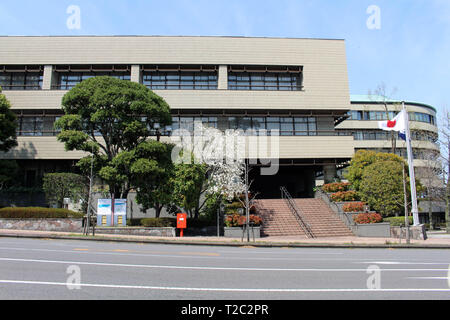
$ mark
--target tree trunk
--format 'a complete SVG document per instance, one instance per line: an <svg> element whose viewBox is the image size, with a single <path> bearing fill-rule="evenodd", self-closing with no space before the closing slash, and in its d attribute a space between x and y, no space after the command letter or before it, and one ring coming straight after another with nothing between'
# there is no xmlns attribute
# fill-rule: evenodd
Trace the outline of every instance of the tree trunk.
<svg viewBox="0 0 450 320"><path fill-rule="evenodd" d="M429 207L428 210L429 218L430 230L434 230L433 218L432 201L431 197L429 195L428 202Z"/></svg>
<svg viewBox="0 0 450 320"><path fill-rule="evenodd" d="M161 205L157 204L155 206L155 217L158 218L159 218L161 213L162 207Z"/></svg>
<svg viewBox="0 0 450 320"><path fill-rule="evenodd" d="M196 207L194 213L194 218L195 220L199 219L199 209L200 208Z"/></svg>

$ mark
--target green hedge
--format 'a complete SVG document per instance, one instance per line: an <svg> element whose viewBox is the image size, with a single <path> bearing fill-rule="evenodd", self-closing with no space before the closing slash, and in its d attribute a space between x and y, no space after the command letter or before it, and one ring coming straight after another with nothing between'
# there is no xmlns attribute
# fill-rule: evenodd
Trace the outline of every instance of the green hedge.
<svg viewBox="0 0 450 320"><path fill-rule="evenodd" d="M50 219L55 218L82 218L85 214L65 209L50 208L34 207L8 207L0 209L0 218L5 218L28 219L39 219L46 218Z"/></svg>
<svg viewBox="0 0 450 320"><path fill-rule="evenodd" d="M132 226L155 227L176 227L176 218L164 217L166 218L153 218L131 219L127 219L127 226ZM201 228L211 226L215 226L216 222L201 219L197 219L187 218L187 228Z"/></svg>
<svg viewBox="0 0 450 320"><path fill-rule="evenodd" d="M389 222L391 226L396 226L405 225L405 217L389 217L382 220L385 222ZM409 217L409 222L410 226L413 225L413 217Z"/></svg>
<svg viewBox="0 0 450 320"><path fill-rule="evenodd" d="M176 218L144 218L140 220L140 225L146 227L175 227L176 225Z"/></svg>

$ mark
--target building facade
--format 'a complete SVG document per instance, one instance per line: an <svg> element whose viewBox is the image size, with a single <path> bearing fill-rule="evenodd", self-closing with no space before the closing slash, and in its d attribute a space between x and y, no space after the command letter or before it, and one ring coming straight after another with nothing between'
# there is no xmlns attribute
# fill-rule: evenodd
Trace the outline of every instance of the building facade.
<svg viewBox="0 0 450 320"><path fill-rule="evenodd" d="M171 108L173 117L172 131L181 128L191 130L195 121L223 130L232 129L279 130L279 169L275 175L267 176L254 175L254 187L262 197L271 198L280 196L279 186L285 186L294 197L312 197L316 181L332 182L357 149L365 148L383 150L390 148L390 142L377 128L377 121L383 119L384 106L365 98L350 98L345 47L344 40L222 37L157 37L131 36L103 37L88 36L84 37L0 37L0 86L19 118L18 146L9 152L0 154L0 159L17 159L23 171L23 186L34 186L45 172L69 171L84 154L80 152L65 152L63 144L58 142L53 124L62 115L61 100L66 92L85 79L102 74L141 83L165 99ZM413 139L413 147L418 150L438 150L435 141L437 136L436 111L431 107L416 103L406 103L411 114L412 126L429 134L428 138ZM258 146L264 142L265 137L257 137ZM405 147L402 141L397 141L401 152ZM163 130L163 135L171 134ZM420 157L415 161L420 165Z"/></svg>

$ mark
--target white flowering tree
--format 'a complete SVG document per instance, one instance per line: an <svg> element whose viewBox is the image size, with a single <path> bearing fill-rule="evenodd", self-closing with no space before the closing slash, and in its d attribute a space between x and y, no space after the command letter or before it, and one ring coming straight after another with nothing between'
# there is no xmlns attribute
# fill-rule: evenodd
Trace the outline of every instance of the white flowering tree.
<svg viewBox="0 0 450 320"><path fill-rule="evenodd" d="M231 200L242 194L246 195L245 201L241 201L246 211L248 224L250 207L252 202L248 195L249 191L248 175L249 169L248 165L245 160L245 138L243 130L228 130L224 133L217 129L209 127L205 127L200 123L196 123L193 137L187 132L173 133L182 139L178 144L178 149L174 154L173 162L178 163L207 166L206 175L202 192L205 196L203 203L196 208L201 208L208 199L214 197L221 199ZM178 157L181 153L185 156L182 158Z"/></svg>

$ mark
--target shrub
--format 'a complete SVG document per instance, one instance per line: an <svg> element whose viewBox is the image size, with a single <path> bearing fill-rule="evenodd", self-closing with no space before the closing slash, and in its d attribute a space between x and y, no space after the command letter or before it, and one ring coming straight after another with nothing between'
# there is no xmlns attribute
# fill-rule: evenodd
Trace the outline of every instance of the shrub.
<svg viewBox="0 0 450 320"><path fill-rule="evenodd" d="M246 224L246 215L233 214L231 215L227 215L225 218L225 223L226 227L235 227L242 226ZM262 224L262 218L258 216L254 215L250 215L249 217L250 223L256 226L258 226Z"/></svg>
<svg viewBox="0 0 450 320"><path fill-rule="evenodd" d="M141 220L143 219L132 218L134 219L127 219L126 225L129 226L141 226Z"/></svg>
<svg viewBox="0 0 450 320"><path fill-rule="evenodd" d="M228 214L236 214L238 213L238 209L242 209L243 207L242 203L238 201L236 201L230 204L226 205L225 209L225 213Z"/></svg>
<svg viewBox="0 0 450 320"><path fill-rule="evenodd" d="M201 217L199 219L189 218L187 220L187 228L202 228L212 226L216 226L217 223L217 217L215 217L216 219L214 220L209 219Z"/></svg>
<svg viewBox="0 0 450 320"><path fill-rule="evenodd" d="M405 225L405 218L404 216L402 217L392 217L384 218L385 223L386 222L389 222L391 226L396 226ZM409 218L409 224L410 226L413 225L413 218L412 216L407 218Z"/></svg>
<svg viewBox="0 0 450 320"><path fill-rule="evenodd" d="M70 210L58 208L58 209L53 208L31 207L8 207L0 209L0 218L5 218L28 219L41 219L70 218L81 218L85 215L83 213L75 212Z"/></svg>
<svg viewBox="0 0 450 320"><path fill-rule="evenodd" d="M360 184L360 188L358 192L362 200L368 203L372 209L380 213L385 217L391 216L398 212L404 212L403 173L402 163L395 161L379 161L366 167L363 172Z"/></svg>
<svg viewBox="0 0 450 320"><path fill-rule="evenodd" d="M379 223L383 221L383 219L381 215L377 213L361 213L354 217L354 222L358 224L368 224Z"/></svg>
<svg viewBox="0 0 450 320"><path fill-rule="evenodd" d="M147 218L127 220L127 226L133 226L154 227L176 227L177 223L176 222L176 218L167 217L159 218ZM216 223L209 220L201 219L197 219L187 218L187 228L202 228L214 225Z"/></svg>
<svg viewBox="0 0 450 320"><path fill-rule="evenodd" d="M343 191L348 191L351 185L350 183L334 182L336 183L331 183L323 185L322 188L323 191L329 193L333 193Z"/></svg>
<svg viewBox="0 0 450 320"><path fill-rule="evenodd" d="M342 208L344 212L364 212L366 204L363 202L351 202L353 203L348 203L342 206L344 207Z"/></svg>
<svg viewBox="0 0 450 320"><path fill-rule="evenodd" d="M359 197L358 197L356 192L354 191L341 191L339 192L333 193L331 196L332 201L336 202L355 201L359 200Z"/></svg>
<svg viewBox="0 0 450 320"><path fill-rule="evenodd" d="M145 227L176 227L176 219L174 218L145 218L141 219L140 224Z"/></svg>

